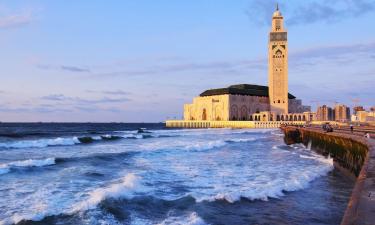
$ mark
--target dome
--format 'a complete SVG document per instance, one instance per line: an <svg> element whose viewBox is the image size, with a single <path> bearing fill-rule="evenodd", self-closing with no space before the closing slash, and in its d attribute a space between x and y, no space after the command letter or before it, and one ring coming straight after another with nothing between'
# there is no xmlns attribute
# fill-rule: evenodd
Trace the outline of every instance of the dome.
<svg viewBox="0 0 375 225"><path fill-rule="evenodd" d="M273 17L281 17L282 15L280 11L279 12L279 7L278 2L276 6L276 10L273 14Z"/></svg>
<svg viewBox="0 0 375 225"><path fill-rule="evenodd" d="M278 10L277 10L273 13L273 17L281 17L282 15L280 11Z"/></svg>

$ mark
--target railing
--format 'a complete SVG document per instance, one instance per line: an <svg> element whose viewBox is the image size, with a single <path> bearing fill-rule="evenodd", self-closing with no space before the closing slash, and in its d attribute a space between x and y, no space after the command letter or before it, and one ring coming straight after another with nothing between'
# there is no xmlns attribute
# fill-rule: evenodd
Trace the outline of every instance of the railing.
<svg viewBox="0 0 375 225"><path fill-rule="evenodd" d="M166 127L177 128L277 128L283 125L301 125L299 126L305 125L305 121L214 121L182 120L170 120L166 121Z"/></svg>

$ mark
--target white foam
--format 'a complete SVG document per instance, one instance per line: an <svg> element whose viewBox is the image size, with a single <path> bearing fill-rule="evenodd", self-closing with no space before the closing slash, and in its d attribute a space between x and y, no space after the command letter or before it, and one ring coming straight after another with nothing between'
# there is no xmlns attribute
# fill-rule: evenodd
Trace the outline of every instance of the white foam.
<svg viewBox="0 0 375 225"><path fill-rule="evenodd" d="M311 159L317 159L317 157L310 156L304 155L299 155L300 158Z"/></svg>
<svg viewBox="0 0 375 225"><path fill-rule="evenodd" d="M16 167L39 167L51 165L55 164L55 158L47 158L45 159L28 159L28 160L9 162L11 163L0 164L0 175L3 174L9 173L11 168Z"/></svg>
<svg viewBox="0 0 375 225"><path fill-rule="evenodd" d="M98 136L93 136L92 139L97 141L102 140L102 137Z"/></svg>
<svg viewBox="0 0 375 225"><path fill-rule="evenodd" d="M333 169L333 162L332 158L317 157L313 157L316 161L323 162L316 165L312 165L299 169L290 168L289 172L287 167L285 167L285 172L288 176L282 176L278 175L274 177L266 176L258 176L250 180L237 174L231 175L234 177L229 179L229 175L223 176L228 178L221 180L219 175L217 182L215 179L206 184L206 186L211 186L214 188L201 190L200 192L192 192L191 195L195 198L197 202L208 201L224 200L230 203L233 203L240 200L242 197L251 200L261 200L266 201L270 198L279 198L283 196L285 191L297 191L308 187L310 183L319 177L324 176Z"/></svg>
<svg viewBox="0 0 375 225"><path fill-rule="evenodd" d="M255 138L237 138L233 139L226 140L228 141L226 142L234 142L238 143L249 142L254 141L257 139Z"/></svg>
<svg viewBox="0 0 375 225"><path fill-rule="evenodd" d="M227 143L226 141L220 140L214 140L216 141L212 141L197 143L192 143L188 144L183 148L186 150L207 150L219 147L225 146Z"/></svg>
<svg viewBox="0 0 375 225"><path fill-rule="evenodd" d="M107 187L100 188L96 189L89 193L88 199L77 204L72 208L72 212L86 210L94 208L102 201L107 198L118 198L122 197L129 198L133 196L134 191L140 188L139 181L139 177L132 173L130 173L121 179L119 183L115 183Z"/></svg>
<svg viewBox="0 0 375 225"><path fill-rule="evenodd" d="M9 163L8 162L8 166L25 167L39 167L44 166L51 165L55 164L55 158L47 158L45 159L30 159L22 161L17 161Z"/></svg>
<svg viewBox="0 0 375 225"><path fill-rule="evenodd" d="M73 145L81 143L80 142L77 137L67 138L63 138L59 137L59 138L52 139L48 139L28 140L12 142L0 143L0 148L14 149L25 148L42 148L50 146L65 146Z"/></svg>
<svg viewBox="0 0 375 225"><path fill-rule="evenodd" d="M170 217L167 218L163 221L157 224L160 225L206 225L206 224L202 218L200 218L196 212L193 212L186 216Z"/></svg>

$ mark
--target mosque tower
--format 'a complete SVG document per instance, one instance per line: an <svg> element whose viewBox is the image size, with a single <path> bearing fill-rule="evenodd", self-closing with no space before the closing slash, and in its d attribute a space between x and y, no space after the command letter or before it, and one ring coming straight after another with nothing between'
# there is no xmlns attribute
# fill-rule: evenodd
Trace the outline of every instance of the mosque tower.
<svg viewBox="0 0 375 225"><path fill-rule="evenodd" d="M287 32L284 28L284 24L283 17L277 4L276 10L273 14L272 21L272 29L269 36L269 73L269 90L270 108L271 112L278 114L288 114L288 55L287 36Z"/></svg>

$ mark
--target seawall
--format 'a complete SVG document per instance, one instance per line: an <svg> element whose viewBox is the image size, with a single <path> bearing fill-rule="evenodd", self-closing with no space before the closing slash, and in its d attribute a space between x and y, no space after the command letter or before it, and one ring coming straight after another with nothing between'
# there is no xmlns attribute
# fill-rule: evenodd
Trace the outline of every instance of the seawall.
<svg viewBox="0 0 375 225"><path fill-rule="evenodd" d="M303 121L217 121L197 120L166 120L166 127L171 128L278 128L284 125L303 125L307 122Z"/></svg>
<svg viewBox="0 0 375 225"><path fill-rule="evenodd" d="M320 130L308 128L284 127L282 129L285 135L284 139L287 144L302 143L305 145L311 145L311 149L312 149L324 155L330 155L339 166L349 171L357 177L355 185L349 202L343 218L341 224L346 225L351 224L356 225L375 224L375 139L368 139L358 136L340 133L326 133Z"/></svg>

